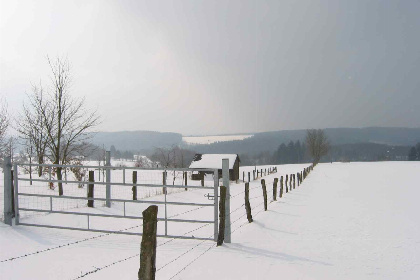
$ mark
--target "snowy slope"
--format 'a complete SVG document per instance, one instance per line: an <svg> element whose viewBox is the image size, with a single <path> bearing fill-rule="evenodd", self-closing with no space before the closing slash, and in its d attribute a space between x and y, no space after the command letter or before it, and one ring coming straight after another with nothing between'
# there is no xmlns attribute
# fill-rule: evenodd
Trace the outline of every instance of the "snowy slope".
<svg viewBox="0 0 420 280"><path fill-rule="evenodd" d="M381 163L339 163L318 165L301 186L286 194L282 199L270 203L267 212L263 211L260 181L251 182L251 205L253 209L254 223L248 225L243 204L243 183L232 184L232 243L217 247L210 241L159 239L157 254L157 279L378 279L416 279L420 273L420 226L418 197L420 193L417 186L420 179L420 164L411 162L385 162ZM82 232L26 227L10 227L0 223L0 279L75 279L81 275L85 279L137 279L140 237L107 235ZM211 216L212 209L178 209L170 209L170 215L186 218L205 218ZM187 235L208 236L212 235L212 226L198 228L176 224L170 229ZM299 171L306 165L278 166L279 172L265 177L270 198L273 178ZM170 194L171 200L201 200L204 195L203 190ZM122 229L134 225L130 222L115 225ZM240 170L253 170L249 167ZM98 207L97 211L106 211ZM49 219L48 215L42 219Z"/></svg>

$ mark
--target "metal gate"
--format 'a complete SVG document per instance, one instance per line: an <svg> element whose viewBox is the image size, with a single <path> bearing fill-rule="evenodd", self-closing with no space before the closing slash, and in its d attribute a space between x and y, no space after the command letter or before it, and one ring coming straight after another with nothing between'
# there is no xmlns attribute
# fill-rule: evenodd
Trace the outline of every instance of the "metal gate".
<svg viewBox="0 0 420 280"><path fill-rule="evenodd" d="M85 231L130 235L142 235L142 233L117 230L93 229L90 225L90 217L96 217L139 220L139 225L142 219L141 216L128 215L126 212L126 205L141 204L151 204L162 205L164 209L164 217L157 220L164 222L164 234L157 234L158 237L187 239L210 240L217 240L218 232L218 199L219 175L217 169L155 168L118 167L109 165L109 161L105 166L62 165L46 164L13 164L13 176L14 194L15 225L19 225ZM57 184L74 184L86 186L93 185L105 186L106 190L105 197L92 197L88 195L63 195L39 193L26 186L23 189L23 181L30 184L43 182L50 185ZM81 227L54 225L48 225L32 222L31 223L20 221L21 212L29 212L66 215L86 216L87 227ZM123 203L123 213L119 214L109 214L93 213L88 211L88 207L84 207L77 209L83 211L68 211L56 209L55 203L62 200L71 201L95 201L104 202L106 207L111 208L112 203ZM162 188L163 192L163 200L155 200L141 199L137 200L116 198L111 197L111 191L116 186L125 187ZM203 203L172 201L168 201L168 190L181 188L196 189L213 190L214 200L207 203ZM199 237L180 235L176 234L174 235L168 235L168 222L183 223L206 224L214 224L214 233L213 237ZM201 186L182 184L167 185L166 181L168 172L181 172L186 175L194 171L200 171L213 175L212 186ZM168 205L179 206L213 207L213 219L204 220L194 219L185 219L168 217ZM59 167L65 170L70 168L106 171L106 175L101 181L71 180L67 180L67 175L63 174L62 180L55 179L53 175L54 171ZM163 174L162 184L151 184L126 182L126 170L145 172L154 172ZM35 169L41 167L48 170L48 178L36 178L23 174L19 174L20 169ZM32 198L38 198L44 200L49 201L48 205L42 204L41 207L20 207L20 202ZM122 172L122 182L112 182L111 177L114 169ZM10 170L4 170L10 174ZM5 177L5 181L10 179Z"/></svg>

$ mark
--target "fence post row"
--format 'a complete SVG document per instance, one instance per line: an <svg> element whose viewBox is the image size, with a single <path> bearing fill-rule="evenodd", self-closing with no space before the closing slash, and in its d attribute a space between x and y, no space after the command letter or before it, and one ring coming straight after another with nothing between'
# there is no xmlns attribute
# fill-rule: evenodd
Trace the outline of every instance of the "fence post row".
<svg viewBox="0 0 420 280"><path fill-rule="evenodd" d="M252 214L251 212L251 208L249 200L249 183L245 183L245 206L247 217L249 223L253 222Z"/></svg>
<svg viewBox="0 0 420 280"><path fill-rule="evenodd" d="M13 191L11 173L12 175L12 168L11 159L10 157L6 157L5 156L3 165L4 179L4 223L10 225L11 227L12 223L12 220L14 212L13 205Z"/></svg>
<svg viewBox="0 0 420 280"><path fill-rule="evenodd" d="M111 196L111 171L109 167L112 166L111 165L111 158L110 151L106 151L106 159L105 166L107 166L109 168L106 168L106 207L111 207L111 200L110 202Z"/></svg>
<svg viewBox="0 0 420 280"><path fill-rule="evenodd" d="M225 212L225 230L224 239L226 243L231 243L231 237L230 206L230 188L229 167L229 159L222 159L222 169L223 183L226 188Z"/></svg>
<svg viewBox="0 0 420 280"><path fill-rule="evenodd" d="M156 251L157 219L158 208L156 205L152 205L142 212L143 220L143 232L141 244L140 259L140 267L138 273L138 280L154 280L156 271Z"/></svg>

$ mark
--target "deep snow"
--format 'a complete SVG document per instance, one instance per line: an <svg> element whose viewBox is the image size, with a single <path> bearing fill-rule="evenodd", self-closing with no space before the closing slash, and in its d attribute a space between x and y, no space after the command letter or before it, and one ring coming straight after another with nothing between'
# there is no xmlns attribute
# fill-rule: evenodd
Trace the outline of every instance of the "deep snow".
<svg viewBox="0 0 420 280"><path fill-rule="evenodd" d="M419 202L420 162L380 162L376 163L345 163L319 164L300 187L284 195L282 199L270 203L267 212L263 211L261 189L259 180L251 183L251 205L253 209L254 223L248 225L243 204L243 184L232 185L232 243L217 247L210 241L159 239L157 254L157 279L239 279L417 279L420 274L420 235ZM0 263L0 279L74 279L89 272L84 279L137 279L140 237L107 235L74 231L47 229L19 226L13 228L0 223L0 261L16 257L20 258ZM170 215L186 218L201 218L211 216L212 209L177 209L170 210ZM273 178L300 171L305 165L278 166L279 172L265 177L270 197ZM175 224L170 229L184 234L208 236L212 234L212 225L190 232L200 226L191 227ZM172 200L202 200L205 192L199 190L170 194ZM132 226L132 222L117 223L112 224L121 228ZM26 219L51 219L47 216L30 217ZM94 211L102 211L100 207Z"/></svg>

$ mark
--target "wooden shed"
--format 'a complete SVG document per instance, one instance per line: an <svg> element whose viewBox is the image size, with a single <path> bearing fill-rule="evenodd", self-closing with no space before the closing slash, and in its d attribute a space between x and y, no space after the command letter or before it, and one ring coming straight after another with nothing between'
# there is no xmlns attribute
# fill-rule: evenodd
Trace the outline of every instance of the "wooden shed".
<svg viewBox="0 0 420 280"><path fill-rule="evenodd" d="M194 158L189 167L189 168L194 169L218 169L219 173L219 178L223 177L222 176L222 160L227 158L229 161L229 176L231 181L238 180L239 178L239 168L240 160L238 154L195 154ZM192 180L201 180L206 172L200 172L192 175ZM207 173L212 174L212 171Z"/></svg>

